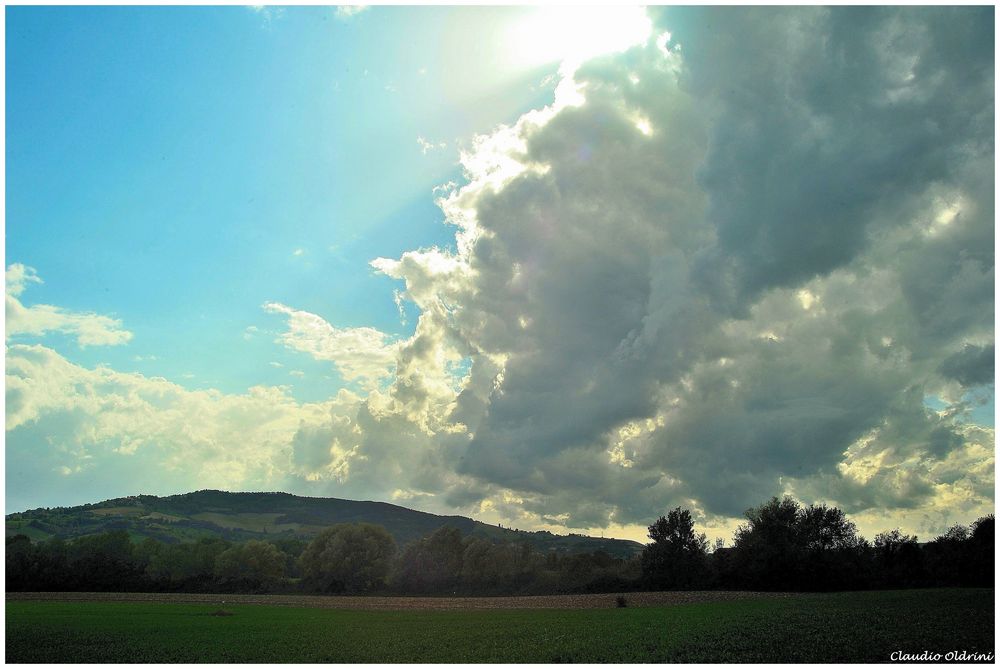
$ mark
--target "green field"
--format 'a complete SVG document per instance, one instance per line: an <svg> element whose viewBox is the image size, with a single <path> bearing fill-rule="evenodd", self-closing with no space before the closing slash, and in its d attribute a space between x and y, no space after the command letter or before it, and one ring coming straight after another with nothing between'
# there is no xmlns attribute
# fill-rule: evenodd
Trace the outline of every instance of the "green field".
<svg viewBox="0 0 1000 669"><path fill-rule="evenodd" d="M793 598L714 602L664 607L575 610L355 611L251 605L225 606L232 616L213 616L217 606L149 603L6 602L6 662L124 662L270 662L293 663L328 662L541 662L885 662L893 651L994 653L994 590L968 589L819 594Z"/></svg>

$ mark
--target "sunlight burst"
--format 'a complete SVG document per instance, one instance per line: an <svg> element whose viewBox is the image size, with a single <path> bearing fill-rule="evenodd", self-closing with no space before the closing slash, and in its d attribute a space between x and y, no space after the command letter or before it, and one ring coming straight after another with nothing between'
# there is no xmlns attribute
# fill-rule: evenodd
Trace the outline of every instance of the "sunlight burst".
<svg viewBox="0 0 1000 669"><path fill-rule="evenodd" d="M575 66L587 59L607 53L622 51L646 40L652 32L652 24L643 7L582 7L550 6L538 8L523 20L510 28L507 33L507 51L518 66L529 67L560 61Z"/></svg>

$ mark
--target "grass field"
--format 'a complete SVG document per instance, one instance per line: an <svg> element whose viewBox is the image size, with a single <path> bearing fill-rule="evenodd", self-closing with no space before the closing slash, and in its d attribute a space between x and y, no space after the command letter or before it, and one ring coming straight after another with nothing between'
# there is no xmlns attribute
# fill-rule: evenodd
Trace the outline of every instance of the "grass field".
<svg viewBox="0 0 1000 669"><path fill-rule="evenodd" d="M227 605L228 616L211 615L220 607L211 605L119 602L42 602L10 601L6 602L6 662L122 662L297 662L541 662L885 662L895 650L909 653L958 651L994 653L994 590L966 589L821 594L790 598L749 599L651 607L572 610L368 611L257 605Z"/></svg>

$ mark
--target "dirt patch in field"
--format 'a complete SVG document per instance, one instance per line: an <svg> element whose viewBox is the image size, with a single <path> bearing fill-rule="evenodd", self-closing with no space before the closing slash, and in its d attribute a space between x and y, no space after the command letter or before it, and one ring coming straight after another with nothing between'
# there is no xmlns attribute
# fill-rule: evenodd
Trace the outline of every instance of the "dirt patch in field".
<svg viewBox="0 0 1000 669"><path fill-rule="evenodd" d="M22 601L151 602L226 605L252 604L263 605L362 610L463 610L530 609L575 609L616 608L618 596L626 598L628 607L661 606L758 598L778 598L795 597L796 593L773 593L730 591L690 591L686 592L647 592L501 597L403 597L339 596L200 594L184 593L30 593L20 592L6 593L6 601Z"/></svg>

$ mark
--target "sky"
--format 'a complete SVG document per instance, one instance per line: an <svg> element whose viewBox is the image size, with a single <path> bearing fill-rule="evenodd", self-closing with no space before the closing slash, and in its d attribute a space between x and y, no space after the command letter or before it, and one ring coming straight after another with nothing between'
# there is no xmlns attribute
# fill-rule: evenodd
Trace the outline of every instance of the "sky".
<svg viewBox="0 0 1000 669"><path fill-rule="evenodd" d="M729 540L744 510L778 494L841 507L867 536L897 527L925 539L994 511L994 44L992 7L755 8L230 7L8 7L6 11L6 511L84 503L133 494L173 494L208 488L379 500L516 527L644 539L647 525L676 505L690 509L702 531Z"/></svg>

